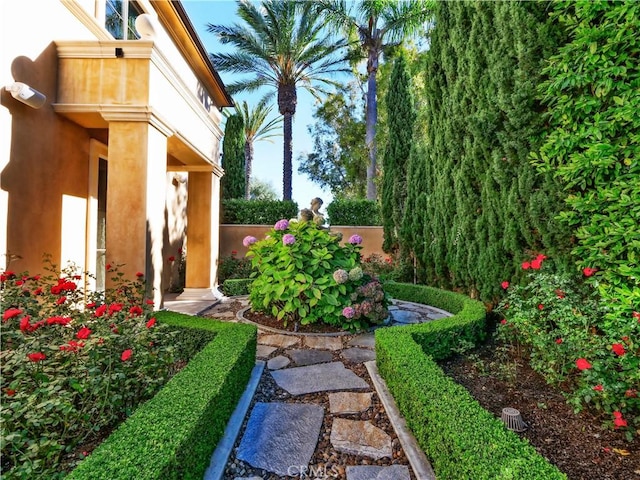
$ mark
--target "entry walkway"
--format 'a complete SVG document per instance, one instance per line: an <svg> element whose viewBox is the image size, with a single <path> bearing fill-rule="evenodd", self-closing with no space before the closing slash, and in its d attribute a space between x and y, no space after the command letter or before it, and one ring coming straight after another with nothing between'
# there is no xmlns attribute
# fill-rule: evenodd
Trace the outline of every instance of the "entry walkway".
<svg viewBox="0 0 640 480"><path fill-rule="evenodd" d="M307 335L259 330L256 369L253 391L244 393L250 396L236 412L205 476L205 480L271 480L291 478L365 480L381 479L398 480L428 480L436 478L428 461L405 426L383 381L377 373L375 362L375 341L373 332L351 335ZM419 323L451 315L441 310L409 302L393 301L390 311L392 325ZM236 322L235 313L248 305L245 297L223 298L197 312L209 317ZM168 309L180 311L180 299L167 304ZM193 311L194 305L191 299L188 308Z"/></svg>

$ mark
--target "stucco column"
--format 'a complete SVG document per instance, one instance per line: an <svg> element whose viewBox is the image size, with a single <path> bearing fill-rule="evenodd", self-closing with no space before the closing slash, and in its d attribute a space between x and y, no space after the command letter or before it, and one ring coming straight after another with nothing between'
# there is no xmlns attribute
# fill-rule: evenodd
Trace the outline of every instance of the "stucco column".
<svg viewBox="0 0 640 480"><path fill-rule="evenodd" d="M186 288L211 288L215 286L217 271L219 236L219 190L220 178L213 172L189 172L187 211L187 245Z"/></svg>
<svg viewBox="0 0 640 480"><path fill-rule="evenodd" d="M147 284L147 295L154 300L156 308L161 308L162 296L161 282L164 263L162 256L163 236L165 225L165 199L167 151L167 134L144 121L110 121L109 126L107 204L106 227L106 258L108 263L123 265L120 269L127 279L135 279L137 272L144 273ZM107 282L111 275L107 274Z"/></svg>

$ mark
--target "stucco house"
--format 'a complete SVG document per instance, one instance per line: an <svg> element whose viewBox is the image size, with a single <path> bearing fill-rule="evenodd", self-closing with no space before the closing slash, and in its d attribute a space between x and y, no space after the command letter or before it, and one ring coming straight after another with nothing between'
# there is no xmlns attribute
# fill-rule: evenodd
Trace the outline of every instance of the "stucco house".
<svg viewBox="0 0 640 480"><path fill-rule="evenodd" d="M40 272L44 253L52 255L53 261L63 268L69 261L97 277L86 276L87 287L100 289L110 282L104 268L109 263L118 265L128 278L143 272L156 306L160 306L186 237L188 256L185 287L205 290L215 285L218 251L220 165L219 156L221 109L234 105L179 1L159 0L18 0L0 2L0 96L0 270Z"/></svg>

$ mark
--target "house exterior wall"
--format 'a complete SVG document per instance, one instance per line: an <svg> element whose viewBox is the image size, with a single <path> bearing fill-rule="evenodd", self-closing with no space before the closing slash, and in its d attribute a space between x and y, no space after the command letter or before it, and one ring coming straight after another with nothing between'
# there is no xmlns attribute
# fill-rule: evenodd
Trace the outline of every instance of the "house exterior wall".
<svg viewBox="0 0 640 480"><path fill-rule="evenodd" d="M96 209L96 166L99 157L107 161L106 261L120 265L128 278L144 272L152 295L158 307L174 273L167 256L179 257L178 251L185 245L186 227L190 220L197 232L190 249L199 287L214 287L218 252L217 236L219 180L222 173L217 155L221 136L219 107L211 98L225 98L224 88L205 61L184 57L185 45L193 49L194 40L182 25L174 5L165 1L139 2L153 20L156 36L151 39L115 41L103 26L104 6L101 0L28 0L16 8L15 2L0 2L0 73L4 83L23 82L47 96L43 107L35 109L14 99L5 87L0 93L0 270L42 272L45 253L61 268L71 261L83 271L99 267L95 261ZM188 197L204 198L206 207L198 209L189 219ZM210 266L206 275L200 273L202 263ZM195 225L205 222L207 228L199 232ZM190 187L190 176L199 179Z"/></svg>

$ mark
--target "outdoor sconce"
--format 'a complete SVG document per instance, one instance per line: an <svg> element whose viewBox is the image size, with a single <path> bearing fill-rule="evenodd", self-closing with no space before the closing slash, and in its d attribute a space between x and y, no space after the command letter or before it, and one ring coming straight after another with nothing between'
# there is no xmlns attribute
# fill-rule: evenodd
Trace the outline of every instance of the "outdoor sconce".
<svg viewBox="0 0 640 480"><path fill-rule="evenodd" d="M25 84L20 82L14 82L14 83L5 87L5 88L15 99L35 109L37 109L43 106L46 100L46 96L40 92Z"/></svg>

